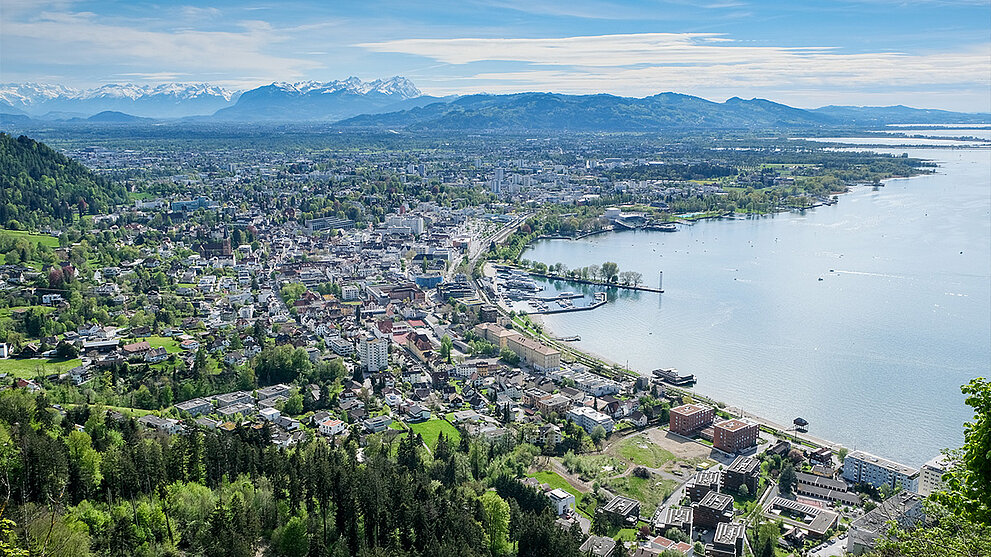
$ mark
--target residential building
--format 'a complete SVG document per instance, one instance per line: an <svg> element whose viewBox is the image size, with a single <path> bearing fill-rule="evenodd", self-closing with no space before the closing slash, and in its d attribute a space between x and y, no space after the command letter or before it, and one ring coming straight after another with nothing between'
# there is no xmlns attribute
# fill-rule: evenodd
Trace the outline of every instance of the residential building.
<svg viewBox="0 0 991 557"><path fill-rule="evenodd" d="M723 522L731 522L734 516L733 503L733 499L730 495L709 491L700 502L693 504L693 527L714 527Z"/></svg>
<svg viewBox="0 0 991 557"><path fill-rule="evenodd" d="M780 497L773 497L763 506L763 516L769 520L780 521L788 528L793 528L801 531L812 537L821 538L825 536L829 530L835 526L839 519L839 515L822 507L803 503L799 501Z"/></svg>
<svg viewBox="0 0 991 557"><path fill-rule="evenodd" d="M756 495L758 488L758 482L760 474L760 461L753 457L747 456L739 456L732 462L730 466L723 471L722 478L722 486L724 490L738 492L742 486L746 486L750 495Z"/></svg>
<svg viewBox="0 0 991 557"><path fill-rule="evenodd" d="M237 391L216 396L216 400L220 408L236 404L243 404L252 405L255 400L251 392L245 391Z"/></svg>
<svg viewBox="0 0 991 557"><path fill-rule="evenodd" d="M798 494L804 495L853 506L859 506L861 502L860 497L856 494L848 491L846 482L830 478L802 472L796 472L796 483L793 490Z"/></svg>
<svg viewBox="0 0 991 557"><path fill-rule="evenodd" d="M155 430L170 434L174 434L179 433L182 429L182 424L179 420L168 418L162 418L149 414L138 418L138 423Z"/></svg>
<svg viewBox="0 0 991 557"><path fill-rule="evenodd" d="M877 488L886 485L893 489L898 486L907 491L918 492L920 470L861 451L853 451L848 454L844 460L842 477L850 482L867 484Z"/></svg>
<svg viewBox="0 0 991 557"><path fill-rule="evenodd" d="M582 555L586 555L592 557L607 557L611 556L617 542L612 538L603 536L593 535L588 537L579 550Z"/></svg>
<svg viewBox="0 0 991 557"><path fill-rule="evenodd" d="M918 494L924 497L928 497L931 493L941 490L944 485L942 478L949 469L949 463L947 459L944 455L939 455L925 463L920 470Z"/></svg>
<svg viewBox="0 0 991 557"><path fill-rule="evenodd" d="M714 417L714 410L713 408L692 404L686 404L670 410L670 423L669 428L671 432L688 437L695 435L702 429L712 424Z"/></svg>
<svg viewBox="0 0 991 557"><path fill-rule="evenodd" d="M388 358L389 340L384 338L370 338L366 337L359 341L358 348L358 352L362 369L372 372L378 372L388 367L389 362Z"/></svg>
<svg viewBox="0 0 991 557"><path fill-rule="evenodd" d="M175 407L180 413L184 413L194 417L201 414L206 414L212 412L213 406L208 400L200 398L196 398L176 404Z"/></svg>
<svg viewBox="0 0 991 557"><path fill-rule="evenodd" d="M742 557L745 555L744 551L746 527L744 523L736 522L721 522L717 524L712 543L706 545L706 557Z"/></svg>
<svg viewBox="0 0 991 557"><path fill-rule="evenodd" d="M693 545L685 542L676 542L663 536L657 536L649 540L644 541L638 548L638 553L634 553L634 557L640 556L643 557L651 556L652 557L661 555L665 552L672 551L679 553L687 557L694 557Z"/></svg>
<svg viewBox="0 0 991 557"><path fill-rule="evenodd" d="M756 443L759 429L757 424L739 419L732 419L715 424L714 429L713 446L718 449L728 453L739 453L756 446Z"/></svg>
<svg viewBox="0 0 991 557"><path fill-rule="evenodd" d="M685 492L689 499L694 503L700 502L709 492L718 492L720 484L720 473L717 469L698 470L692 479L686 483Z"/></svg>
<svg viewBox="0 0 991 557"><path fill-rule="evenodd" d="M554 507L558 516L566 513L570 509L574 508L576 501L574 495L573 495L562 489L558 488L547 492L547 495L551 502L553 509Z"/></svg>
<svg viewBox="0 0 991 557"><path fill-rule="evenodd" d="M622 496L615 496L604 506L596 510L612 520L615 524L628 525L634 525L639 521L640 513L641 503L637 500Z"/></svg>
<svg viewBox="0 0 991 557"><path fill-rule="evenodd" d="M582 406L570 409L567 414L567 419L574 422L588 432L591 433L596 426L602 426L607 434L612 432L614 425L612 418L591 408Z"/></svg>
<svg viewBox="0 0 991 557"><path fill-rule="evenodd" d="M258 389L256 392L258 401L262 401L277 396L283 396L288 397L291 389L287 384L278 384Z"/></svg>
<svg viewBox="0 0 991 557"><path fill-rule="evenodd" d="M652 525L655 532L663 532L669 529L674 528L682 531L690 538L692 538L693 509L691 507L669 506L671 507L659 507L655 513L652 521Z"/></svg>
<svg viewBox="0 0 991 557"><path fill-rule="evenodd" d="M909 529L924 518L923 497L914 493L904 491L894 495L886 500L880 505L852 523L848 533L846 551L855 555L873 550L878 537L886 532L892 522L904 529Z"/></svg>
<svg viewBox="0 0 991 557"><path fill-rule="evenodd" d="M333 436L341 433L347 429L347 424L339 419L327 418L319 423L318 429L321 434L328 436Z"/></svg>
<svg viewBox="0 0 991 557"><path fill-rule="evenodd" d="M386 415L381 415L365 419L362 423L366 430L372 433L378 433L383 431L389 427L393 421L392 418Z"/></svg>

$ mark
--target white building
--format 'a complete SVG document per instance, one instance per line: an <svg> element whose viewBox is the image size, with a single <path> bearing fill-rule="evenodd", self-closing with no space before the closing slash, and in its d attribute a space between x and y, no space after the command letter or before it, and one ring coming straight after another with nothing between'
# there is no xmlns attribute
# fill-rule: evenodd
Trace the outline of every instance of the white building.
<svg viewBox="0 0 991 557"><path fill-rule="evenodd" d="M351 284L341 286L341 297L343 301L354 301L360 299L361 290L359 286Z"/></svg>
<svg viewBox="0 0 991 557"><path fill-rule="evenodd" d="M562 489L558 488L547 492L547 495L556 511L559 516L565 513L569 508L573 509L576 502L574 495L573 495Z"/></svg>
<svg viewBox="0 0 991 557"><path fill-rule="evenodd" d="M424 232L424 221L422 217L416 216L387 216L385 223L388 228L409 228L412 233L418 236Z"/></svg>
<svg viewBox="0 0 991 557"><path fill-rule="evenodd" d="M372 372L377 372L387 368L389 361L388 356L389 340L384 338L364 338L359 342L358 351L362 369Z"/></svg>
<svg viewBox="0 0 991 557"><path fill-rule="evenodd" d="M567 419L572 421L590 433L597 426L602 426L608 435L613 430L614 424L613 420L608 416L589 407L580 406L570 409L567 414Z"/></svg>
<svg viewBox="0 0 991 557"><path fill-rule="evenodd" d="M923 465L920 471L918 492L920 496L927 497L932 493L941 490L944 486L942 477L949 469L949 462L944 455L939 455L930 460Z"/></svg>
<svg viewBox="0 0 991 557"><path fill-rule="evenodd" d="M321 434L328 436L334 436L344 431L347 427L346 423L337 419L329 418L321 422L320 421L318 428Z"/></svg>
<svg viewBox="0 0 991 557"><path fill-rule="evenodd" d="M861 451L853 451L846 456L843 465L843 478L854 483L864 483L877 488L886 485L893 489L897 486L901 486L905 491L918 492L920 470Z"/></svg>
<svg viewBox="0 0 991 557"><path fill-rule="evenodd" d="M269 422L274 422L279 419L281 414L279 410L275 408L265 408L261 410L260 409L259 414L262 419Z"/></svg>

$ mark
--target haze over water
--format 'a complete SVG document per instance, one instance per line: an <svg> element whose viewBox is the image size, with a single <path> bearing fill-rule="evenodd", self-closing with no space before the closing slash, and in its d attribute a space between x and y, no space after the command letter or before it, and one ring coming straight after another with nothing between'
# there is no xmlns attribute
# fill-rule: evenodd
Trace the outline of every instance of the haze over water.
<svg viewBox="0 0 991 557"><path fill-rule="evenodd" d="M809 433L916 466L962 441L962 424L972 417L959 386L991 370L991 149L935 149L898 147L889 151L939 162L937 174L887 181L884 188L857 187L834 206L758 218L701 222L675 232L613 232L578 241L554 240L538 242L522 256L549 264L561 262L572 268L614 260L621 269L642 272L647 285L657 286L659 271L664 270L664 294L619 292L610 295L610 303L593 311L542 317L555 335L580 335L582 348L646 373L658 367L675 367L699 377L698 392L784 424L800 415L810 421ZM550 289L577 290L576 285L559 283Z"/></svg>

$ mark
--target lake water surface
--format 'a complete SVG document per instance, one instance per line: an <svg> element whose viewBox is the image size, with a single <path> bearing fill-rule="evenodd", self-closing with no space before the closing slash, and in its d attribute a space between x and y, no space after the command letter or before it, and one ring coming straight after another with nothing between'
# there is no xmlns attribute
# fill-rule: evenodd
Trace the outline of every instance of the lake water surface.
<svg viewBox="0 0 991 557"><path fill-rule="evenodd" d="M675 367L699 377L697 391L784 424L800 415L810 421L809 433L919 467L942 449L962 444L962 424L972 417L959 386L991 371L991 149L896 148L891 152L938 161L937 174L887 181L882 188L860 187L840 197L838 205L759 218L703 221L675 232L612 232L578 241L554 240L536 242L522 257L551 264L561 262L572 268L609 261L643 274L647 285L656 286L663 270L665 294L612 292L608 304L593 311L544 316L545 323L556 335L581 335L578 346L645 373L659 367ZM549 290L577 290L576 285L557 284Z"/></svg>

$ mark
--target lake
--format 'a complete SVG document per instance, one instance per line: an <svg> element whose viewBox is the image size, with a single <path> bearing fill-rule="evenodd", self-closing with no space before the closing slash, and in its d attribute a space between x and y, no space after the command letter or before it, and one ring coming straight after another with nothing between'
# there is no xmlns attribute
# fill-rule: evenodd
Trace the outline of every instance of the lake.
<svg viewBox="0 0 991 557"><path fill-rule="evenodd" d="M673 233L641 231L609 233L578 240L537 241L522 257L573 268L610 261L643 274L645 284L656 287L662 270L664 294L612 290L606 305L593 311L542 316L547 327L559 336L581 335L578 347L642 372L668 366L699 376L698 392L783 424L800 416L810 421L809 433L915 466L962 441L962 424L973 416L960 394L960 385L991 370L991 150L896 147L891 152L937 161L937 174L885 181L884 188L858 187L840 197L837 205L764 217L702 221ZM558 283L547 290L581 290L574 285Z"/></svg>

